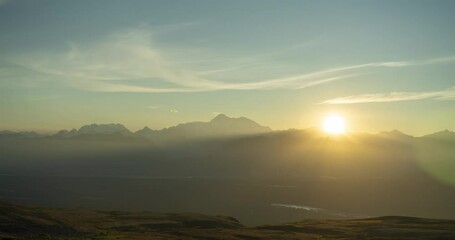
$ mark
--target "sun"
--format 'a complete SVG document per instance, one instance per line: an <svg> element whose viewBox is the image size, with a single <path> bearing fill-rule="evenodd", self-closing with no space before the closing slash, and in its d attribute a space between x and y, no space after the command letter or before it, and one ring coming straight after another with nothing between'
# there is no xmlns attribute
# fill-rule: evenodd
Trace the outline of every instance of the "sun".
<svg viewBox="0 0 455 240"><path fill-rule="evenodd" d="M338 135L342 134L346 132L346 126L344 118L338 115L335 115L335 114L326 117L323 122L323 130L327 133L333 135Z"/></svg>

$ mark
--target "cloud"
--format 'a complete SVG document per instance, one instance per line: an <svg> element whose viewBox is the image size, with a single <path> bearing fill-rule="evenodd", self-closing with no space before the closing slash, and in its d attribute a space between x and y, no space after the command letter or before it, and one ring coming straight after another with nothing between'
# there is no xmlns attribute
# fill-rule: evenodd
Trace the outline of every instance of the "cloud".
<svg viewBox="0 0 455 240"><path fill-rule="evenodd" d="M118 32L100 40L83 45L72 42L68 42L68 51L51 53L31 54L13 59L14 64L44 75L43 79L58 81L68 86L90 91L103 92L161 93L180 92L201 92L225 90L251 90L284 88L289 89L299 89L311 87L357 76L363 74L362 70L373 68L398 68L419 65L434 64L455 61L455 56L421 61L389 61L368 63L330 68L312 72L247 82L243 79L235 79L235 81L221 81L218 73L234 72L255 67L259 65L266 67L272 63L247 62L232 66L227 66L217 69L197 70L179 63L178 59L173 58L168 54L169 50L160 46L154 38L154 31L149 27ZM199 24L198 22L175 24L168 29L187 27Z"/></svg>
<svg viewBox="0 0 455 240"><path fill-rule="evenodd" d="M322 104L346 104L369 103L394 102L399 101L405 101L426 99L447 100L455 100L455 87L453 87L440 91L416 92L402 92L382 93L368 94L356 95L344 97L336 98L324 101Z"/></svg>
<svg viewBox="0 0 455 240"><path fill-rule="evenodd" d="M172 113L178 113L179 111L175 109L170 109L169 111Z"/></svg>
<svg viewBox="0 0 455 240"><path fill-rule="evenodd" d="M447 63L455 61L455 56L450 56L446 57L430 59L425 61L415 63L417 64L415 65L423 65L432 64Z"/></svg>
<svg viewBox="0 0 455 240"><path fill-rule="evenodd" d="M161 105L151 105L146 107L149 109L155 110L164 107Z"/></svg>

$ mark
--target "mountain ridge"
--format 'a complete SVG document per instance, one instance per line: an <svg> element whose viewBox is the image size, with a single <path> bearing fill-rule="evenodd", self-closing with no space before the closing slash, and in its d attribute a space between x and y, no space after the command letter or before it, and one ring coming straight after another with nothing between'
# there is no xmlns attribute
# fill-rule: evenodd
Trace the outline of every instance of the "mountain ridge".
<svg viewBox="0 0 455 240"><path fill-rule="evenodd" d="M261 125L251 119L244 117L230 117L224 114L219 114L212 119L206 122L200 121L181 123L170 127L159 129L152 129L145 125L142 129L133 132L122 124L118 123L94 123L83 125L78 129L74 128L70 130L64 129L52 134L41 134L34 131L14 131L6 130L0 131L0 138L47 138L45 137L68 139L88 135L119 135L131 137L138 137L150 140L159 141L163 141L182 140L245 135L251 135L275 132L283 132L274 130L269 127ZM418 137L406 134L397 129L387 131L382 131L373 135L395 139L408 139L413 138L445 140L455 140L455 132L448 129L428 134ZM305 129L291 129L283 131L289 131L294 130L296 131L317 132L321 130L313 127ZM346 135L355 134L370 134L362 132L354 132Z"/></svg>
<svg viewBox="0 0 455 240"><path fill-rule="evenodd" d="M8 137L34 138L45 137L67 139L108 139L110 135L118 140L121 136L142 138L154 141L168 142L169 141L180 141L185 140L224 137L244 135L251 135L270 132L274 131L270 128L259 124L254 121L244 117L235 118L226 116L225 114L219 114L211 120L207 122L193 122L183 123L163 129L157 130L152 129L146 126L140 130L133 132L123 125L119 123L115 123L99 124L95 123L83 125L78 129L67 130L63 129L52 135L43 135L33 132L15 132L6 130L0 132L0 137L10 138Z"/></svg>
<svg viewBox="0 0 455 240"><path fill-rule="evenodd" d="M443 140L454 139L455 139L455 132L447 129L444 130L422 136L428 138Z"/></svg>

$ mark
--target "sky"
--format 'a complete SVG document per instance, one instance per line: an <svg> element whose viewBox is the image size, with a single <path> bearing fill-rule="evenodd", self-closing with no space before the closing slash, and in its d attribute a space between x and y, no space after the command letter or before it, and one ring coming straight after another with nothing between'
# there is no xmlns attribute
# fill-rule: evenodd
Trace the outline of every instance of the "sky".
<svg viewBox="0 0 455 240"><path fill-rule="evenodd" d="M121 123L133 131L147 126L153 129L159 129L190 121L208 121L221 112L233 117L244 116L277 130L293 128L302 129L320 125L325 116L335 113L345 117L349 131L376 132L395 129L414 135L422 135L446 129L455 131L455 1L360 1L234 0L230 1L194 0L95 0L0 0L0 130L33 130L45 132L76 128L89 123Z"/></svg>

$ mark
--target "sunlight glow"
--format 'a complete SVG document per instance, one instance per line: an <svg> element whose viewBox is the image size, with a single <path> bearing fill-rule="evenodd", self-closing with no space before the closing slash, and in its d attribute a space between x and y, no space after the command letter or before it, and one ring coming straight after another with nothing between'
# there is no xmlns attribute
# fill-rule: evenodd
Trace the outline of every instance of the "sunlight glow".
<svg viewBox="0 0 455 240"><path fill-rule="evenodd" d="M327 133L333 135L337 135L345 133L346 129L344 118L343 118L338 115L331 115L327 117L326 117L323 122L323 130Z"/></svg>

